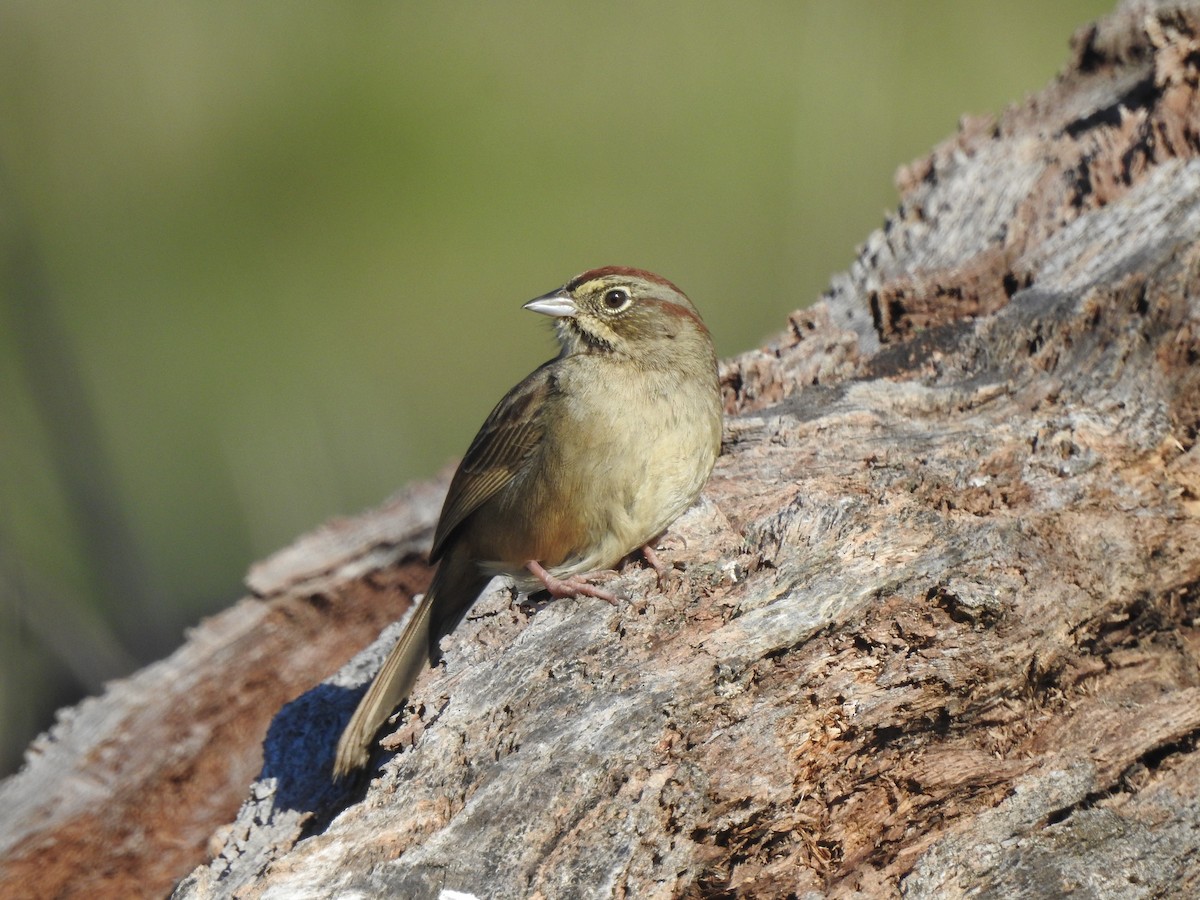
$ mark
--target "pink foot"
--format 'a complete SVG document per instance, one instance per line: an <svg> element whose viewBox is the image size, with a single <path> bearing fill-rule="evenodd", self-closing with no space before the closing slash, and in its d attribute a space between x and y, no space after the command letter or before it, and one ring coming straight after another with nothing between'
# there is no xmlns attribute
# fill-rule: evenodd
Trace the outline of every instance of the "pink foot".
<svg viewBox="0 0 1200 900"><path fill-rule="evenodd" d="M657 586L661 587L670 569L658 556L654 548L651 544L646 544L641 549L641 553L646 563L656 571L656 578Z"/></svg>
<svg viewBox="0 0 1200 900"><path fill-rule="evenodd" d="M559 579L552 575L536 561L531 560L526 563L526 568L542 582L548 592L556 599L573 598L583 595L603 600L614 605L618 604L616 595L590 583L587 579L603 575L615 574L608 570L572 576L566 579Z"/></svg>

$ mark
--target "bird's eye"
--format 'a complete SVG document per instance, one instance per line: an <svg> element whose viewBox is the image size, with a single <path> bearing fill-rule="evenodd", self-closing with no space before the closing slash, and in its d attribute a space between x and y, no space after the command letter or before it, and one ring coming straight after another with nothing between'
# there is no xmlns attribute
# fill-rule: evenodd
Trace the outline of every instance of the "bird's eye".
<svg viewBox="0 0 1200 900"><path fill-rule="evenodd" d="M606 308L611 311L619 311L630 303L630 295L627 289L621 288L614 288L607 291L603 294L602 301Z"/></svg>

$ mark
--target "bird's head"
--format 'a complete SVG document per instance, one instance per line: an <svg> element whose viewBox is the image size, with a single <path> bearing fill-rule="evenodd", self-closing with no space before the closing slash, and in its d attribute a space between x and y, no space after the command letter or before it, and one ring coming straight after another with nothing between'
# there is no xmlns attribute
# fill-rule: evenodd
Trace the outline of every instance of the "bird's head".
<svg viewBox="0 0 1200 900"><path fill-rule="evenodd" d="M695 354L698 346L707 350L702 356L714 359L711 338L695 307L684 293L668 280L645 270L612 266L587 271L577 276L558 289L528 302L523 308L557 318L556 324L564 355L579 353L612 354L668 364L680 352Z"/></svg>

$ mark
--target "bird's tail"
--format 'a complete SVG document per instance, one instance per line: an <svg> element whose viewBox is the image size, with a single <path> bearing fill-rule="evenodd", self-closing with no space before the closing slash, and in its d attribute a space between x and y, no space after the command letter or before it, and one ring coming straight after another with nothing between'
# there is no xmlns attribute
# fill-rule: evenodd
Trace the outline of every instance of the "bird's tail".
<svg viewBox="0 0 1200 900"><path fill-rule="evenodd" d="M419 675L435 656L441 637L453 630L487 583L488 578L481 575L474 563L467 559L460 559L453 546L443 559L425 596L412 615L341 735L333 767L333 780L340 780L367 763L371 743L377 731L399 703L407 697Z"/></svg>

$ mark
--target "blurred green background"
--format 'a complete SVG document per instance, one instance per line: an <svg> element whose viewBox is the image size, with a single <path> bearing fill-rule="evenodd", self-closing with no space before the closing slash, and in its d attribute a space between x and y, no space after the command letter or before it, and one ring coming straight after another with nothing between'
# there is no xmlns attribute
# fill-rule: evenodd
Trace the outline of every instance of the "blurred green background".
<svg viewBox="0 0 1200 900"><path fill-rule="evenodd" d="M53 708L173 649L187 625L237 599L246 566L332 515L365 509L459 454L501 393L554 351L549 325L519 305L588 267L616 263L653 268L679 283L706 315L723 356L751 347L783 325L787 312L812 302L894 203L893 172L953 132L960 114L995 112L1043 85L1066 62L1071 31L1112 7L1102 0L885 2L436 3L38 2L0 4L0 757L0 775L17 766L24 743L50 723Z"/></svg>

